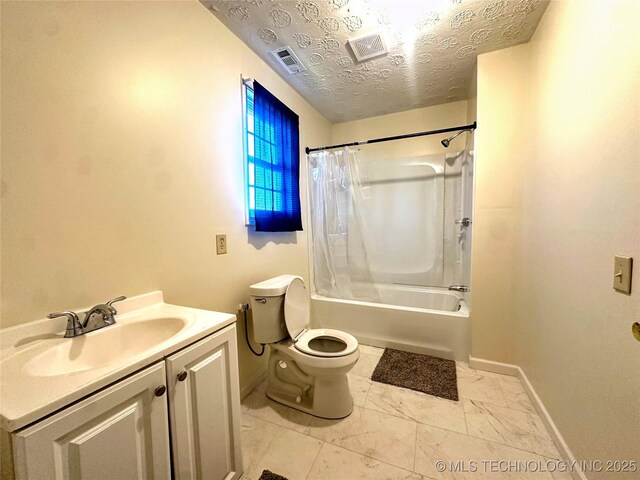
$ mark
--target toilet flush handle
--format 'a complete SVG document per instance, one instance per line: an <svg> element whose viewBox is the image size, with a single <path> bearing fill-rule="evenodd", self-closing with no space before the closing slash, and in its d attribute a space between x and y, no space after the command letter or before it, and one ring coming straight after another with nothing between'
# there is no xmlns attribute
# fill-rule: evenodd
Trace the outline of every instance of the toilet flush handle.
<svg viewBox="0 0 640 480"><path fill-rule="evenodd" d="M265 304L267 302L266 298L255 298L255 301L259 303Z"/></svg>

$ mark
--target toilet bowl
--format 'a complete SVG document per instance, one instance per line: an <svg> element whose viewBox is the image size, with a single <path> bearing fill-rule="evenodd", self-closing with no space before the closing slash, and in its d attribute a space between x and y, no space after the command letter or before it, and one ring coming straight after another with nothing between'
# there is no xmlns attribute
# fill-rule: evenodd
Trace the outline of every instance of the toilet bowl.
<svg viewBox="0 0 640 480"><path fill-rule="evenodd" d="M358 340L346 332L330 329L313 329L309 328L310 310L309 297L301 277L284 275L250 286L253 315L254 337L256 342L270 344L267 396L275 401L322 418L343 418L351 413L353 406L347 375L359 358Z"/></svg>

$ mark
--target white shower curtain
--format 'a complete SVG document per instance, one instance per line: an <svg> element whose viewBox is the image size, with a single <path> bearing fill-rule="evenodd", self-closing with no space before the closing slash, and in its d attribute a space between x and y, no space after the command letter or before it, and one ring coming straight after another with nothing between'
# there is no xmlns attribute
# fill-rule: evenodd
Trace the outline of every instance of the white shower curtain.
<svg viewBox="0 0 640 480"><path fill-rule="evenodd" d="M369 269L366 246L367 228L361 214L365 192L360 182L356 157L357 151L346 148L345 150L315 152L309 155L309 186L310 190L313 257L313 273L316 292L322 295L337 298L376 301L378 297Z"/></svg>

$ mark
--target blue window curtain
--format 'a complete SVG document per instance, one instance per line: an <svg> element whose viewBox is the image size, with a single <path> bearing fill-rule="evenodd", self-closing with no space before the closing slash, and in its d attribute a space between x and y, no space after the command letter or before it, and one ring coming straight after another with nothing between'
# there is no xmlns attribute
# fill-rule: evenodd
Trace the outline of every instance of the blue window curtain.
<svg viewBox="0 0 640 480"><path fill-rule="evenodd" d="M256 231L282 232L302 230L301 211L299 192L299 117L254 79L254 122L255 202L255 223Z"/></svg>

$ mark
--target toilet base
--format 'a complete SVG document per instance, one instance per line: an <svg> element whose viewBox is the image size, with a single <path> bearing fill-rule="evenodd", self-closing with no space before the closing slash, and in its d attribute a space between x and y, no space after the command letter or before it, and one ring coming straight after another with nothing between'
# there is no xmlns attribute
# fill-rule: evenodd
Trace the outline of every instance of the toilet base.
<svg viewBox="0 0 640 480"><path fill-rule="evenodd" d="M279 351L272 350L270 354L268 376L268 385L266 393L269 398L279 403L315 416L328 419L338 419L346 417L353 411L353 400L349 388L348 379L346 374L352 367L338 369L328 374L326 369L299 365L292 358ZM282 362L286 365L283 369Z"/></svg>
<svg viewBox="0 0 640 480"><path fill-rule="evenodd" d="M325 408L315 408L308 402L303 401L297 402L295 398L288 395L273 391L270 391L268 387L266 393L267 397L276 402L314 416L327 419L340 419L349 416L353 410L353 401L349 392L348 402L344 402L336 409L335 407ZM335 401L334 397L331 401Z"/></svg>

